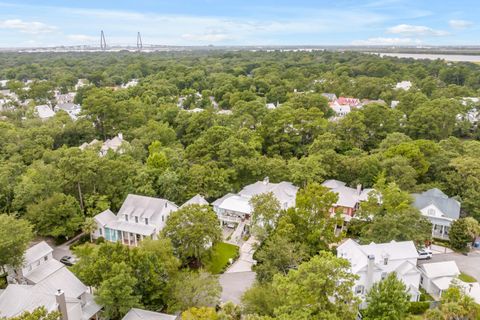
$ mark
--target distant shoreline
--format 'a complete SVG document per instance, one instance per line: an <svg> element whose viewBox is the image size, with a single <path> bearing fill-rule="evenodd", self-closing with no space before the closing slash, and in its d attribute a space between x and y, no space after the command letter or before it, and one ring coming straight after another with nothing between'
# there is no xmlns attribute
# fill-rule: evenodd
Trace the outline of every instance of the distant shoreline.
<svg viewBox="0 0 480 320"><path fill-rule="evenodd" d="M382 57L387 57L408 58L412 58L416 60L424 59L433 60L439 59L452 62L480 62L480 55L462 54L457 54L459 53L454 54L442 53L443 54L431 53L383 53L381 52L377 53L375 52L371 54L376 54Z"/></svg>

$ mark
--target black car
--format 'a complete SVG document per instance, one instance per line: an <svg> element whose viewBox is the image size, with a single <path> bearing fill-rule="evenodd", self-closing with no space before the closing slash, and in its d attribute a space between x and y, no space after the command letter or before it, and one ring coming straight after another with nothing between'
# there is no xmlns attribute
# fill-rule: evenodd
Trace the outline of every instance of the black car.
<svg viewBox="0 0 480 320"><path fill-rule="evenodd" d="M73 257L69 256L63 256L60 260L60 262L68 266L73 266L75 262L75 259Z"/></svg>

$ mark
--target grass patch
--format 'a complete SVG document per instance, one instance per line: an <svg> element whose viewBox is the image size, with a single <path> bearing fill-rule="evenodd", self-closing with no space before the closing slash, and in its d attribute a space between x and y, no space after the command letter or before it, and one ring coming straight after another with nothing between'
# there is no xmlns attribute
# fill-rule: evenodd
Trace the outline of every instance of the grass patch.
<svg viewBox="0 0 480 320"><path fill-rule="evenodd" d="M209 259L205 262L205 267L209 272L213 274L217 274L221 273L226 269L229 264L229 259L236 260L239 255L239 247L228 243L219 242L213 246L210 255Z"/></svg>
<svg viewBox="0 0 480 320"><path fill-rule="evenodd" d="M469 283L477 282L477 280L473 277L469 275L462 272L458 277L459 279L460 280L464 282Z"/></svg>

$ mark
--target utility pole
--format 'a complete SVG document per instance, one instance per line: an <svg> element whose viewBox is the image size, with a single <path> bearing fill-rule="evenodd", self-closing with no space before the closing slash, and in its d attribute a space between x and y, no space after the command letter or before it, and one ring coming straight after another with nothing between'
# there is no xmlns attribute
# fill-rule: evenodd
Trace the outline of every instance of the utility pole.
<svg viewBox="0 0 480 320"><path fill-rule="evenodd" d="M137 47L138 51L141 51L143 47L142 40L140 32L138 32L137 35Z"/></svg>
<svg viewBox="0 0 480 320"><path fill-rule="evenodd" d="M106 47L106 42L104 32L102 29L101 32L100 47L102 51L105 51L107 46Z"/></svg>

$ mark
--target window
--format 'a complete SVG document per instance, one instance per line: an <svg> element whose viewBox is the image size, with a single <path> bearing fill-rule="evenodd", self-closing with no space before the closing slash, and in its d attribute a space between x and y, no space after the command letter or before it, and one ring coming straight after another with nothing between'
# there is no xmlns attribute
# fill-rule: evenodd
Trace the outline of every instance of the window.
<svg viewBox="0 0 480 320"><path fill-rule="evenodd" d="M148 218L145 218L145 224L148 225L149 223Z"/></svg>
<svg viewBox="0 0 480 320"><path fill-rule="evenodd" d="M357 294L363 294L364 292L364 286L362 285L358 285L357 287L356 285L355 292Z"/></svg>
<svg viewBox="0 0 480 320"><path fill-rule="evenodd" d="M164 222L164 215L162 215L162 222Z"/></svg>
<svg viewBox="0 0 480 320"><path fill-rule="evenodd" d="M44 261L47 261L48 260L48 256L45 256L44 259Z"/></svg>
<svg viewBox="0 0 480 320"><path fill-rule="evenodd" d="M128 217L129 216L125 214L125 221L129 222L127 221L129 221Z"/></svg>
<svg viewBox="0 0 480 320"><path fill-rule="evenodd" d="M387 273L386 272L382 272L381 277L382 281L383 280L387 277Z"/></svg>
<svg viewBox="0 0 480 320"><path fill-rule="evenodd" d="M138 218L139 217L135 216L135 223L138 223Z"/></svg>
<svg viewBox="0 0 480 320"><path fill-rule="evenodd" d="M99 233L101 237L102 235L102 228L99 228Z"/></svg>
<svg viewBox="0 0 480 320"><path fill-rule="evenodd" d="M427 210L429 211L426 213L430 216L435 216L435 209L431 208Z"/></svg>
<svg viewBox="0 0 480 320"><path fill-rule="evenodd" d="M423 282L424 280L422 275L420 278L420 284L424 285L423 284Z"/></svg>
<svg viewBox="0 0 480 320"><path fill-rule="evenodd" d="M388 257L384 257L384 258L383 262L384 260L384 265L387 265L388 263Z"/></svg>

